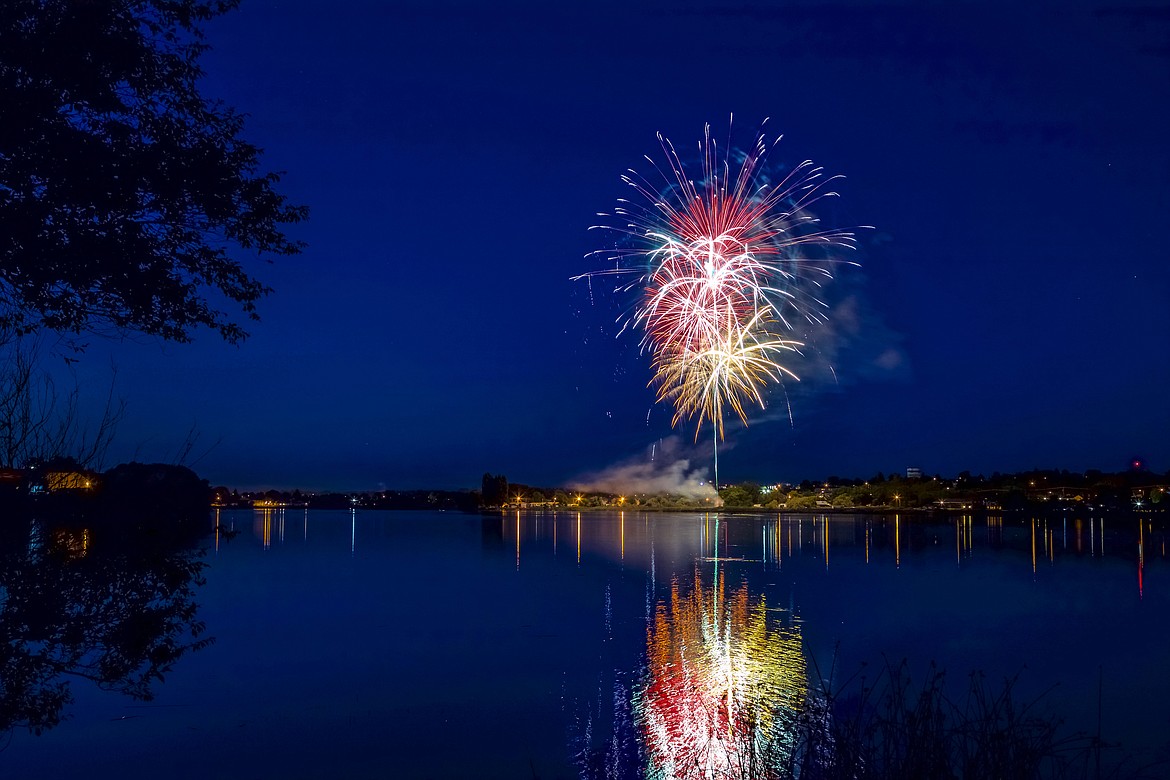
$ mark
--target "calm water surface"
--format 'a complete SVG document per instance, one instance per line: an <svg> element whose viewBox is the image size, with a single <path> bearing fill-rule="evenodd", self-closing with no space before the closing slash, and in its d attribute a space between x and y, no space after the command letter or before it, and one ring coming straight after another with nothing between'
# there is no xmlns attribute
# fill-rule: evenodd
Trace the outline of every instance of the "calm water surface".
<svg viewBox="0 0 1170 780"><path fill-rule="evenodd" d="M161 766L173 777L303 777L568 778L580 775L573 755L599 749L634 723L666 724L649 754L670 749L673 724L687 717L688 697L663 670L689 668L695 680L710 672L693 647L711 643L717 657L758 677L751 695L782 699L817 675L867 674L904 659L917 680L936 662L960 690L973 669L996 681L1019 673L1021 696L1045 695L1040 705L1065 718L1067 730L1095 731L1100 703L1102 736L1146 760L1170 757L1170 565L1162 521L881 516L744 516L689 513L528 513L488 516L418 512L224 511L219 521L239 534L212 540L206 555L206 582L195 594L214 645L183 657L150 702L138 702L77 680L69 719L40 737L16 731L0 755L0 777L156 777Z"/></svg>

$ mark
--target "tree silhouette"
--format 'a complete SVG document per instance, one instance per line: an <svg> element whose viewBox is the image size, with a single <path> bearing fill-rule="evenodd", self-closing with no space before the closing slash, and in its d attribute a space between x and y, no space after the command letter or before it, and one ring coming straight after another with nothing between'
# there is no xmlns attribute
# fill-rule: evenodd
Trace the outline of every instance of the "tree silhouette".
<svg viewBox="0 0 1170 780"><path fill-rule="evenodd" d="M198 93L199 56L206 49L201 24L235 7L239 0L127 0L121 3L74 0L6 0L0 18L0 264L0 327L21 334L46 328L63 333L136 331L185 342L200 325L212 328L231 343L247 334L221 307L228 301L255 320L256 302L269 290L245 271L239 258L252 254L295 254L302 246L284 234L282 226L307 217L305 208L291 205L275 189L279 175L259 171L260 150L240 138L243 115Z"/></svg>
<svg viewBox="0 0 1170 780"><path fill-rule="evenodd" d="M507 504L509 500L509 483L503 474L495 475L485 473L481 481L481 501L484 506L501 506Z"/></svg>

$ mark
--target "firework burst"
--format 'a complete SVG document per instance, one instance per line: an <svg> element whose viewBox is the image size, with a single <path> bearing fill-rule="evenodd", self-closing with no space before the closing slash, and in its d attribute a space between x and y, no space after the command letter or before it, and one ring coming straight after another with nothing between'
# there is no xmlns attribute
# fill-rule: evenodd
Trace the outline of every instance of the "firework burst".
<svg viewBox="0 0 1170 780"><path fill-rule="evenodd" d="M797 380L796 375L778 362L780 353L797 351L798 342L775 338L761 321L770 316L772 310L766 306L758 310L746 323L728 317L723 332L706 333L700 338L680 340L656 350L654 354L655 381L658 387L657 400L673 400L675 408L672 426L681 420L697 417L697 429L706 421L711 421L719 438L723 438L723 409L729 407L746 422L745 402L753 401L762 407L765 403L760 389L768 383L780 382L784 376Z"/></svg>
<svg viewBox="0 0 1170 780"><path fill-rule="evenodd" d="M613 266L574 278L615 274L635 278L618 286L621 292L636 292L637 300L622 326L642 331L641 349L651 357L658 400L672 400L675 411L672 424L695 419L696 439L704 422L710 421L716 442L724 436L724 413L729 407L746 424L746 404L764 407L766 386L799 377L780 360L799 351L798 327L824 322L828 308L816 293L835 262L834 250L855 248L853 231L823 228L809 209L817 200L837 195L827 187L834 180L807 159L775 182L765 171L766 158L780 138L768 143L762 125L749 152L735 154L712 139L709 124L699 145L700 175L693 179L669 139L658 136L666 162L665 168L647 156L653 172L650 179L631 169L622 178L638 195L633 199L621 199L608 224L593 226L620 234L619 247L590 254L604 256Z"/></svg>

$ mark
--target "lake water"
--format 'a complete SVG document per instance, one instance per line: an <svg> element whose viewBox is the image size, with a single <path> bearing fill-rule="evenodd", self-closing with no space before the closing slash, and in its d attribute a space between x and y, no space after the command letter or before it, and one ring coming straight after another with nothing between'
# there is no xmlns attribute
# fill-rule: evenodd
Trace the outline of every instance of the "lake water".
<svg viewBox="0 0 1170 780"><path fill-rule="evenodd" d="M1145 518L1094 519L900 516L530 512L482 516L434 512L314 511L223 511L218 523L239 533L211 538L195 599L212 645L183 656L146 703L73 679L68 719L39 737L14 730L0 754L0 777L159 777L239 777L570 778L582 774L574 755L612 762L611 774L633 774L609 747L643 734L642 751L660 762L689 726L687 708L705 696L695 681L717 675L720 662L745 681L745 699L787 700L822 677L872 679L887 665L901 664L917 682L936 664L961 694L975 669L995 684L1017 674L1016 694L1064 718L1067 731L1096 732L1138 763L1170 758L1170 565L1164 521Z"/></svg>

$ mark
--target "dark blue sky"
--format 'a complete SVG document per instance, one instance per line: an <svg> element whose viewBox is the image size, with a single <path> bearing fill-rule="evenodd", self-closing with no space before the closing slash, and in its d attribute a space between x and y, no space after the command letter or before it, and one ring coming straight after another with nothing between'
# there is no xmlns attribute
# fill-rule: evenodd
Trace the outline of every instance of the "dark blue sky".
<svg viewBox="0 0 1170 780"><path fill-rule="evenodd" d="M303 256L251 267L274 288L247 343L235 349L202 332L193 345L94 342L80 371L95 392L114 360L128 412L111 459L172 459L190 428L198 428L194 468L216 484L351 489L477 486L483 471L504 472L510 480L550 486L648 454L670 431L670 410L654 404L647 362L612 323L623 302L568 279L597 265L583 256L606 241L587 227L627 192L618 177L657 151L656 131L692 149L707 122L747 144L761 119L784 138L770 160L781 167L810 159L845 177L839 199L817 213L836 226L874 225L861 235L860 270L844 269L826 295L834 314L787 396L778 391L747 428L732 426L719 462L722 481L868 475L918 465L929 473L1055 468L1117 470L1137 454L1158 471L1170 469L1168 214L1170 203L1170 13L1161 5L1085 3L645 2L281 2L248 0L209 27L205 90L250 114L245 136L262 147L292 200L311 206L311 220L294 231L310 245ZM685 428L675 455L709 466L707 434L690 454L691 428Z"/></svg>

